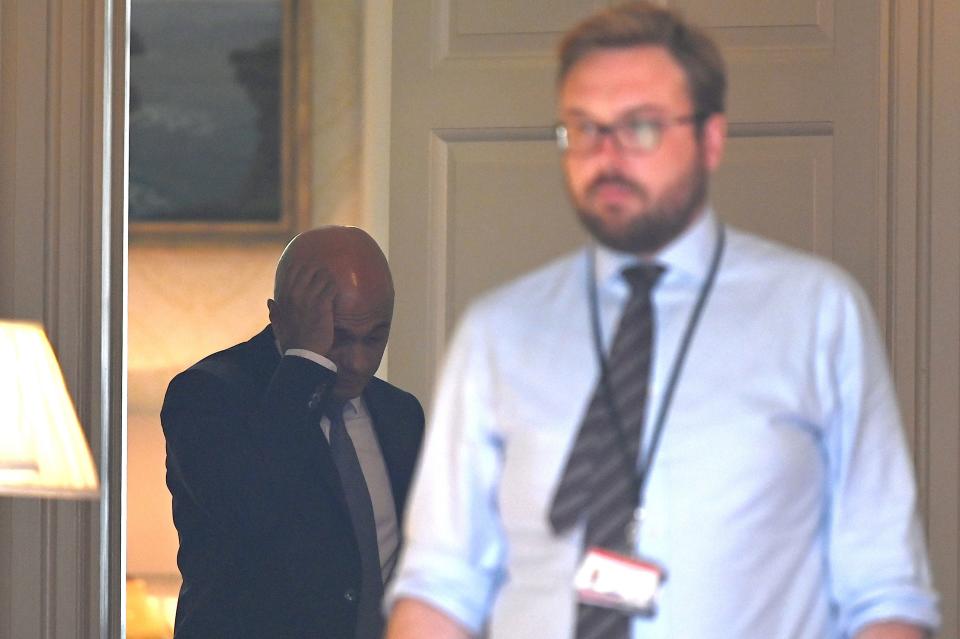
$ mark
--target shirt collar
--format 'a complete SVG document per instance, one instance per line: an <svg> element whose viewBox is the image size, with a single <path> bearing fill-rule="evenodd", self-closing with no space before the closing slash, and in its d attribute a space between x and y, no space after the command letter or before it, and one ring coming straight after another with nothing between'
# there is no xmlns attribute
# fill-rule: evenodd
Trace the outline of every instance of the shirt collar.
<svg viewBox="0 0 960 639"><path fill-rule="evenodd" d="M689 282L698 284L704 280L708 272L716 241L717 231L717 219L714 210L708 205L700 216L676 238L654 256L652 261L666 268L664 280L675 282ZM598 286L602 288L610 287L628 289L620 274L625 267L641 262L635 254L620 252L594 242L593 248L596 258L596 274Z"/></svg>
<svg viewBox="0 0 960 639"><path fill-rule="evenodd" d="M365 415L366 413L363 400L362 401L362 395L348 400L344 405L344 419L354 416L361 417Z"/></svg>
<svg viewBox="0 0 960 639"><path fill-rule="evenodd" d="M342 406L342 415L344 422L351 421L357 419L369 418L369 413L361 396L345 401ZM323 419L329 420L329 414L324 412Z"/></svg>

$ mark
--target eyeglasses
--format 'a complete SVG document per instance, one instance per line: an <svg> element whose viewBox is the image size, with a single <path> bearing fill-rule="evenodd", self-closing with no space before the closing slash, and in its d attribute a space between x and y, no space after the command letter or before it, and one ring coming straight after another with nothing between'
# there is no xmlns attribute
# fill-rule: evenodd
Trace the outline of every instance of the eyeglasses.
<svg viewBox="0 0 960 639"><path fill-rule="evenodd" d="M659 147L666 129L672 126L689 124L699 122L703 117L699 114L694 114L672 118L663 118L630 116L608 125L604 125L585 119L569 123L560 123L556 125L555 130L558 145L561 150L577 153L588 153L596 151L600 146L604 137L610 135L621 150L628 152L643 153L651 153Z"/></svg>

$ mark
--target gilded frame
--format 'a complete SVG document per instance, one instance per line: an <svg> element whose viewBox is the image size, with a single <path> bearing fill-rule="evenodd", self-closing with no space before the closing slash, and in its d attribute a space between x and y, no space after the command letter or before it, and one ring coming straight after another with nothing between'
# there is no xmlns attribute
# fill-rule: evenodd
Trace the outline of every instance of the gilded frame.
<svg viewBox="0 0 960 639"><path fill-rule="evenodd" d="M312 41L309 27L312 23L309 0L281 0L282 15L281 26L280 163L280 215L277 221L219 221L181 219L164 221L129 220L130 239L220 238L239 237L271 239L289 238L309 226L311 215L312 146L311 141L312 100L311 73Z"/></svg>

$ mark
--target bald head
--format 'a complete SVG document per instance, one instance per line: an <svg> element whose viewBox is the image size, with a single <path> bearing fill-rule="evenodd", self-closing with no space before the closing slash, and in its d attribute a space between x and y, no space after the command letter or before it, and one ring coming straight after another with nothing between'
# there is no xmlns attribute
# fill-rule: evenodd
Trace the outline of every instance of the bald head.
<svg viewBox="0 0 960 639"><path fill-rule="evenodd" d="M304 348L330 358L338 367L334 395L343 400L358 396L378 368L389 335L394 303L394 287L386 259L376 242L364 231L354 227L326 226L301 233L288 244L279 260L275 278L274 300L268 301L275 336L282 348ZM322 336L332 334L332 342Z"/></svg>
<svg viewBox="0 0 960 639"><path fill-rule="evenodd" d="M274 295L277 296L285 283L288 274L300 267L318 267L330 273L336 284L338 297L357 297L388 299L392 309L393 301L393 284L386 258L376 242L362 229L345 226L325 226L303 232L295 237L287 246L279 259L275 279Z"/></svg>

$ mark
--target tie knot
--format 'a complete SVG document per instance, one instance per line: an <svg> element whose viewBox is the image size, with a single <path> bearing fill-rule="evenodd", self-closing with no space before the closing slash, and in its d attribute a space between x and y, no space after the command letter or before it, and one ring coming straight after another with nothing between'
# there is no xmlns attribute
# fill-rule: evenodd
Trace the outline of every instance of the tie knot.
<svg viewBox="0 0 960 639"><path fill-rule="evenodd" d="M642 263L625 268L622 272L624 278L630 286L634 295L642 294L646 295L652 290L659 278L666 269L660 265L649 263Z"/></svg>

